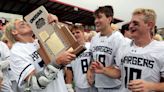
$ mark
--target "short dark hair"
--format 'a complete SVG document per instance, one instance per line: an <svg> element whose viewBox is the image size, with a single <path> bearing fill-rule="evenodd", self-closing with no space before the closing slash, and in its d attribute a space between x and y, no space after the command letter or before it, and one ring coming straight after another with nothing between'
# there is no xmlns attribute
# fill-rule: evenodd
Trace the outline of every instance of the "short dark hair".
<svg viewBox="0 0 164 92"><path fill-rule="evenodd" d="M113 7L109 5L105 6L102 6L97 9L94 13L94 16L98 16L99 13L104 13L106 17L113 17L114 15Z"/></svg>
<svg viewBox="0 0 164 92"><path fill-rule="evenodd" d="M127 23L123 25L122 26L120 30L123 35L124 35L125 31L125 30L129 30L129 23Z"/></svg>

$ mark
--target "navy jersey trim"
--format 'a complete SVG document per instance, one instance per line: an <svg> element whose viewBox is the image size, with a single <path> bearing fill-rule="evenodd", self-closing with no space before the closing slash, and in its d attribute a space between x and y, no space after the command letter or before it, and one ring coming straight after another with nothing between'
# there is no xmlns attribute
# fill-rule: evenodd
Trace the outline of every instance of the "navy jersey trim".
<svg viewBox="0 0 164 92"><path fill-rule="evenodd" d="M32 65L33 64L30 64L26 66L20 74L19 76L18 83L19 85L20 79L23 73L28 67Z"/></svg>

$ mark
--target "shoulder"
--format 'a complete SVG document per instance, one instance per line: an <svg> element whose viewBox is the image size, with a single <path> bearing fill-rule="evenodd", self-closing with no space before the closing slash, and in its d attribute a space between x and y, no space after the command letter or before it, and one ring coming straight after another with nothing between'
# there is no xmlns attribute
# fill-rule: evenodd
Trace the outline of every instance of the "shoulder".
<svg viewBox="0 0 164 92"><path fill-rule="evenodd" d="M93 35L92 39L96 39L99 38L100 34L100 32L99 32L94 36Z"/></svg>
<svg viewBox="0 0 164 92"><path fill-rule="evenodd" d="M17 43L14 43L11 49L11 51L18 50L19 49L23 49L19 47L22 47L20 43L16 42Z"/></svg>
<svg viewBox="0 0 164 92"><path fill-rule="evenodd" d="M25 52L28 48L26 50L26 45L22 43L17 42L15 43L14 43L11 49L11 52L12 56L13 54L18 55L16 54L20 55L25 53Z"/></svg>
<svg viewBox="0 0 164 92"><path fill-rule="evenodd" d="M100 36L100 32L98 33L94 36L92 37L91 42L92 43L93 43L97 40L98 40Z"/></svg>
<svg viewBox="0 0 164 92"><path fill-rule="evenodd" d="M0 41L0 46L3 47L7 47L7 46L4 42Z"/></svg>
<svg viewBox="0 0 164 92"><path fill-rule="evenodd" d="M0 41L0 48L1 52L4 51L6 51L2 53L4 53L9 52L9 48L8 47L4 42Z"/></svg>
<svg viewBox="0 0 164 92"><path fill-rule="evenodd" d="M158 50L162 53L164 53L164 42L162 41L158 41L154 40L152 43L153 46L152 47L156 48Z"/></svg>
<svg viewBox="0 0 164 92"><path fill-rule="evenodd" d="M125 39L123 35L118 31L114 31L112 34L112 36L114 39L121 40Z"/></svg>
<svg viewBox="0 0 164 92"><path fill-rule="evenodd" d="M118 45L123 45L128 44L132 41L131 40L124 37L119 31L115 31L115 33L114 31L111 37L113 39L111 40L114 44L115 42L116 47Z"/></svg>
<svg viewBox="0 0 164 92"><path fill-rule="evenodd" d="M124 36L119 32L121 31L114 31L113 34L114 35L122 37Z"/></svg>

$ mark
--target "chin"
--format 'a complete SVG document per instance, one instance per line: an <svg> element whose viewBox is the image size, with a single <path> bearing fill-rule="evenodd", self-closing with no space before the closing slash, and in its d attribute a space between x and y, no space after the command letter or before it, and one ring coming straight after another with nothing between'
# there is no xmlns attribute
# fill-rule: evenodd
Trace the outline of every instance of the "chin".
<svg viewBox="0 0 164 92"><path fill-rule="evenodd" d="M100 28L96 28L96 31L99 32L102 30Z"/></svg>

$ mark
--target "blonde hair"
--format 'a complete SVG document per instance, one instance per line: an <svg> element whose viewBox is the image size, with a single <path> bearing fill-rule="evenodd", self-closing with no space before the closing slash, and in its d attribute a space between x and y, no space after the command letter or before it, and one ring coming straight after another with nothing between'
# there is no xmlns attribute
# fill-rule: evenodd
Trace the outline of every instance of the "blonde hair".
<svg viewBox="0 0 164 92"><path fill-rule="evenodd" d="M85 32L84 36L85 34L85 40L88 42L90 42L93 36L94 36L98 33L95 31L90 31L89 33Z"/></svg>
<svg viewBox="0 0 164 92"><path fill-rule="evenodd" d="M1 42L2 41L8 40L8 39L4 33L1 38Z"/></svg>
<svg viewBox="0 0 164 92"><path fill-rule="evenodd" d="M140 14L144 15L144 21L146 24L149 20L150 21L154 22L155 25L157 16L154 10L151 9L139 8L137 9L133 12L133 15L137 15Z"/></svg>
<svg viewBox="0 0 164 92"><path fill-rule="evenodd" d="M158 41L162 41L163 40L161 35L159 34L154 34L156 35L152 38Z"/></svg>
<svg viewBox="0 0 164 92"><path fill-rule="evenodd" d="M12 31L16 29L15 24L16 20L17 21L22 19L15 19L11 21L6 25L5 34L5 35L8 39L9 40L13 43L17 42L16 41L16 39L12 33Z"/></svg>

